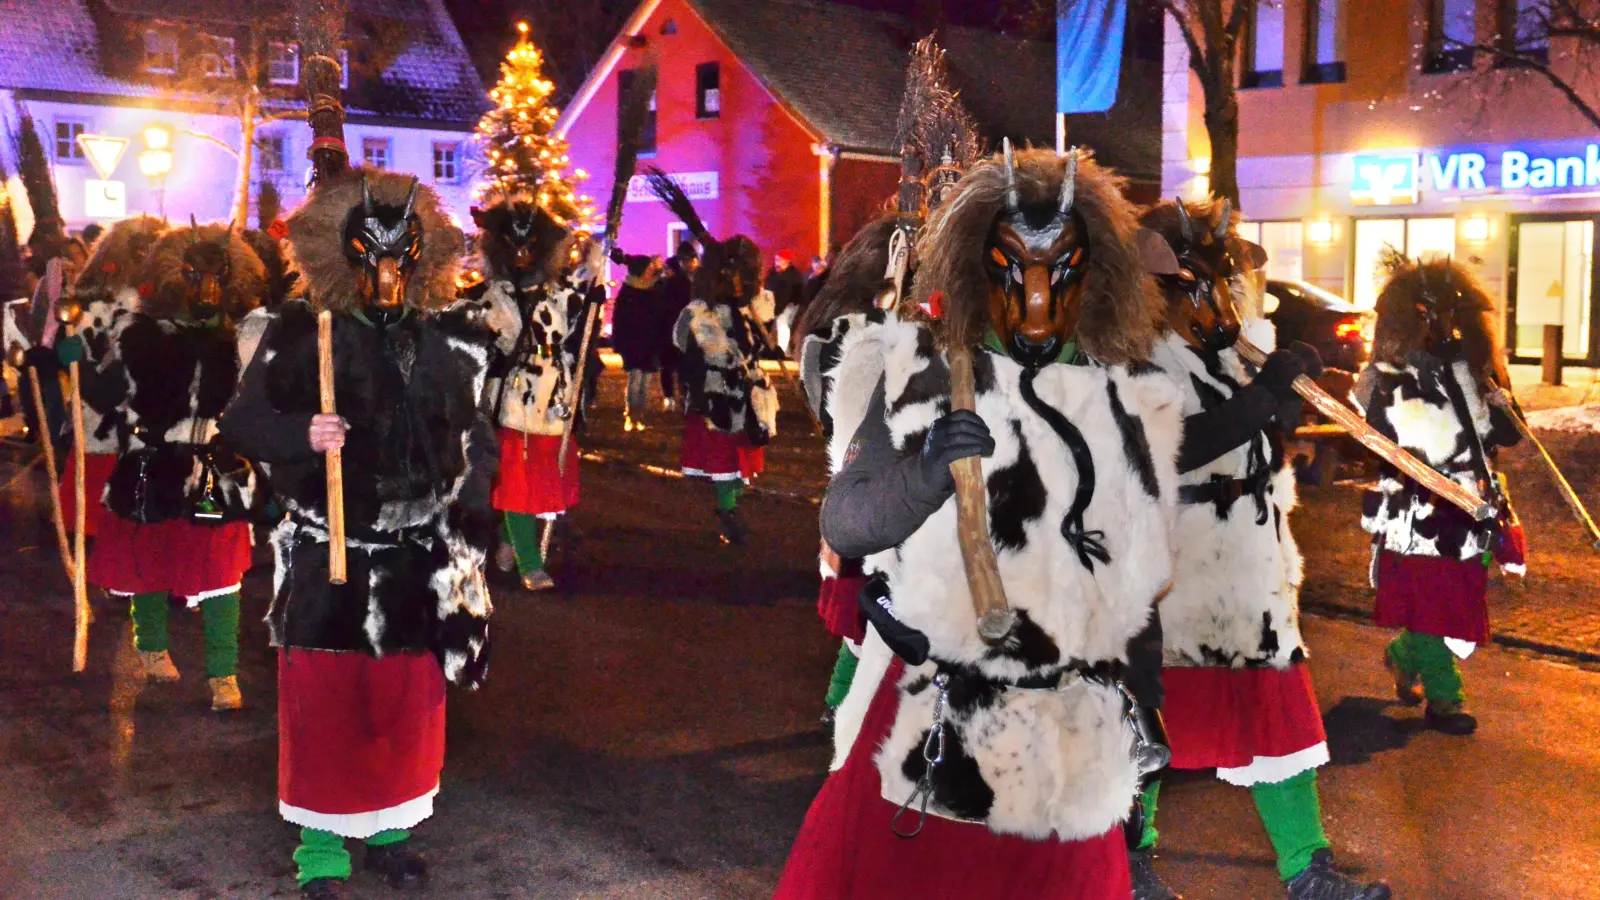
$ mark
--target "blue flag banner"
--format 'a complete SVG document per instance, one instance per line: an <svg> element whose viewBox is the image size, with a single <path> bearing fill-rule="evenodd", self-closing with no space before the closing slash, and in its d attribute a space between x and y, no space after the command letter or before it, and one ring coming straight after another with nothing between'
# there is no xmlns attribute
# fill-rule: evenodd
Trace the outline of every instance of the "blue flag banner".
<svg viewBox="0 0 1600 900"><path fill-rule="evenodd" d="M1105 112L1115 103L1119 80L1127 11L1127 0L1057 0L1058 33L1057 38L1058 112L1067 114Z"/></svg>

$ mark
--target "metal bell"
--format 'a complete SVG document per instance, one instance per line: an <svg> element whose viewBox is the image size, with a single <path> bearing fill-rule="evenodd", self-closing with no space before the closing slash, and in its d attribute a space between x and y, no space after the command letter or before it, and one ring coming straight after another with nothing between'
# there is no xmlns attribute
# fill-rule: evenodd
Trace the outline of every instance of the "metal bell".
<svg viewBox="0 0 1600 900"><path fill-rule="evenodd" d="M550 411L558 420L568 420L571 416L571 410L564 401L558 400L550 406Z"/></svg>

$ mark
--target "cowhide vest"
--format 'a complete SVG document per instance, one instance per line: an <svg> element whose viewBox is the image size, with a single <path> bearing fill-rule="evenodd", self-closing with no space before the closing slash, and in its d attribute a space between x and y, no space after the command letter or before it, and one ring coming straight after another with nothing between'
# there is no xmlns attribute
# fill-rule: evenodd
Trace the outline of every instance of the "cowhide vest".
<svg viewBox="0 0 1600 900"><path fill-rule="evenodd" d="M109 295L97 295L84 304L77 328L85 346L85 358L80 364L85 384L110 365L113 352L113 336L138 308L138 292L130 287L124 287ZM86 452L92 454L112 454L119 452L118 426L123 422L120 408L102 409L88 399L91 390L85 389L84 419Z"/></svg>
<svg viewBox="0 0 1600 900"><path fill-rule="evenodd" d="M1446 371L1442 363L1421 359L1402 368L1378 362L1372 366L1376 377L1366 411L1368 422L1409 452L1473 492L1480 492L1473 466L1469 427L1476 429L1480 437L1488 440L1492 431L1489 411L1465 361L1456 361L1451 368L1464 396L1471 423L1462 422L1453 408L1441 379ZM1381 471L1376 489L1364 497L1362 528L1374 536L1374 559L1381 548L1400 554L1467 560L1494 548L1496 522L1475 523L1456 507L1421 490L1387 465Z"/></svg>
<svg viewBox="0 0 1600 900"><path fill-rule="evenodd" d="M1018 628L1003 646L990 647L980 640L957 538L953 497L901 545L867 558L866 569L886 576L897 616L928 636L934 661L908 669L898 686L899 704L892 730L875 754L884 798L899 804L910 797L924 769L922 747L932 723L934 695L929 681L940 667L974 673L986 689L950 693L945 763L937 769L930 812L1028 838L1078 840L1102 834L1124 818L1139 784L1122 699L1108 674L1126 659L1126 645L1145 625L1172 576L1172 522L1180 422L1179 398L1170 379L1153 367L1047 366L1032 381L1037 398L1080 430L1093 460L1095 487L1082 523L1107 554L1089 564L1064 535L1064 522L1081 475L1065 442L1021 396L1022 369L1010 359L984 351L974 355L978 410L996 440L996 452L981 462L988 486L991 534L1009 601L1019 614ZM881 324L851 329L832 374L833 460L841 462L878 382L884 385L886 422L897 450L914 454L934 420L949 410L949 370L927 329L889 317ZM1064 673L1055 688L1020 688L994 684L1049 676Z"/></svg>
<svg viewBox="0 0 1600 900"><path fill-rule="evenodd" d="M564 429L567 414L561 412L578 371L577 355L568 338L582 328L581 280L566 278L539 286L526 293L520 306L509 281L492 281L484 299L489 306L488 321L496 335L496 348L502 356L487 390L499 410L497 425L532 435L560 435Z"/></svg>
<svg viewBox="0 0 1600 900"><path fill-rule="evenodd" d="M1243 480L1249 490L1231 502L1179 504L1174 535L1176 557L1173 587L1158 606L1162 625L1165 664L1176 666L1270 666L1282 669L1306 656L1299 628L1298 593L1303 564L1287 520L1296 502L1294 471L1286 463L1280 442L1264 431L1203 467L1179 476L1182 485L1203 485L1216 480ZM1254 375L1231 349L1208 362L1181 337L1169 331L1157 345L1152 360L1173 378L1183 395L1183 415L1194 415L1224 403ZM1254 319L1245 331L1252 342L1270 352L1275 338L1271 322Z"/></svg>
<svg viewBox="0 0 1600 900"><path fill-rule="evenodd" d="M724 304L713 305L695 299L685 308L674 330L674 339L685 356L683 369L688 411L702 416L712 429L726 433L747 435L759 444L777 435L778 396L760 367L756 341L752 340L749 322L734 320L745 315Z"/></svg>

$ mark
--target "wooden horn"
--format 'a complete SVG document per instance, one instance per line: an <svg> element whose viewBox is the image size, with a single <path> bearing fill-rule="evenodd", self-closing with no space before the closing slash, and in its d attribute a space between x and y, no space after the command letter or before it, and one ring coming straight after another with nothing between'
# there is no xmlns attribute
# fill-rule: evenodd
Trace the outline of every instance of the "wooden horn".
<svg viewBox="0 0 1600 900"><path fill-rule="evenodd" d="M950 467L955 484L958 540L980 636L987 643L993 644L1005 638L1015 624L1016 614L1009 606L999 572L997 558L989 534L989 516L987 508L987 489L979 457L970 457L954 461ZM947 356L951 378L951 410L975 411L976 401L971 348L963 345L948 347Z"/></svg>
<svg viewBox="0 0 1600 900"><path fill-rule="evenodd" d="M342 586L347 580L346 557L346 537L343 496L342 453L338 448L325 451L326 467L327 516L329 540L329 583ZM336 415L332 339L332 316L330 311L325 310L318 313L317 347L319 368L320 410L323 415Z"/></svg>

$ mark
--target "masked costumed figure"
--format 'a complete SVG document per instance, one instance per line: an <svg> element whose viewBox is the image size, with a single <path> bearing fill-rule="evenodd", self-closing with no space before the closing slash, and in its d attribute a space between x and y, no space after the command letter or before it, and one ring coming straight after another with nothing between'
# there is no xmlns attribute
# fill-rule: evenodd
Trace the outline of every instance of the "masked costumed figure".
<svg viewBox="0 0 1600 900"><path fill-rule="evenodd" d="M1373 537L1371 580L1376 590L1376 619L1379 625L1403 629L1386 650L1385 663L1394 677L1397 696L1409 706L1426 701L1425 724L1457 736L1474 732L1477 720L1464 710L1464 683L1458 661L1490 637L1486 593L1491 561L1513 575L1526 571L1519 525L1514 524L1493 462L1496 448L1516 444L1521 437L1505 409L1493 402L1510 383L1494 321L1495 303L1468 268L1448 260L1417 262L1395 254L1385 261L1389 280L1378 298L1373 359L1356 390L1370 423L1418 458L1480 496L1496 498L1501 508L1501 517L1480 523L1386 465L1375 490L1365 496L1362 525Z"/></svg>
<svg viewBox="0 0 1600 900"><path fill-rule="evenodd" d="M1135 245L1136 218L1117 177L1079 153L1026 152L1013 159L1004 155L968 172L918 236L916 302L846 340L829 402L834 432L830 455L843 462L822 506L822 537L843 556L861 557L874 580L862 597L871 621L859 670L836 721L834 771L811 808L776 894L782 900L801 898L920 898L1106 900L1129 897L1130 885L1121 827L1138 788L1140 740L1117 677L1130 638L1144 627L1171 574L1170 530L1179 429L1178 398L1170 381L1148 364L1159 302ZM994 644L981 638L959 542L951 462L981 455L989 514L988 533L1015 621ZM970 348L977 411L952 411L947 348ZM940 315L936 321L911 320L920 304Z"/></svg>
<svg viewBox="0 0 1600 900"><path fill-rule="evenodd" d="M1184 431L1178 459L1180 478L1174 546L1176 557L1172 588L1161 602L1154 642L1162 651L1164 702L1144 703L1161 706L1174 769L1216 769L1220 780L1249 788L1277 855L1279 873L1292 900L1385 900L1387 886L1357 884L1335 871L1321 820L1315 770L1330 759L1300 631L1298 597L1303 567L1288 524L1295 501L1294 471L1284 456L1282 435L1298 425L1302 401L1290 385L1299 374L1318 375L1322 364L1314 349L1301 343L1271 352L1259 371L1243 362L1233 347L1241 335L1266 351L1275 347L1272 323L1256 317L1243 322L1230 285L1249 278L1265 263L1265 253L1232 230L1228 202L1159 204L1144 215L1142 224L1163 237L1176 257L1175 270L1161 277L1167 304L1167 329L1157 345L1154 362L1171 376L1183 394ZM1159 781L1150 781L1141 797L1139 827L1129 834L1136 900L1172 900L1175 896L1151 869Z"/></svg>
<svg viewBox="0 0 1600 900"><path fill-rule="evenodd" d="M564 471L558 460L564 431L573 412L568 407L569 387L578 375L577 348L570 339L582 326L581 284L570 264L573 245L568 231L527 192L493 196L487 205L473 214L480 227L485 279L480 289L496 334L496 361L491 371L490 394L498 428L501 465L492 495L495 508L503 512L502 529L502 569L509 570L514 563L526 590L545 590L554 586L541 553L539 520L555 521L577 503L579 494L579 458L576 440L568 440Z"/></svg>
<svg viewBox="0 0 1600 900"><path fill-rule="evenodd" d="M408 846L409 829L431 815L443 764L446 682L474 690L487 674L490 602L482 571L494 531L490 497L498 449L483 398L494 335L476 317L457 307L454 277L463 241L434 192L402 174L362 170L321 181L288 221L291 260L299 272L308 300L287 302L269 327L223 423L223 432L247 457L268 461L286 517L272 535L277 570L268 624L279 659L279 812L303 830L294 858L307 896L334 897L352 869L344 838L366 840L365 866L399 887L424 877L424 861ZM347 581L330 584L325 452L342 448ZM320 414L317 313L332 311L332 366L337 415Z"/></svg>
<svg viewBox="0 0 1600 900"><path fill-rule="evenodd" d="M624 411L624 432L645 429L644 418L648 405L648 377L657 371L660 365L656 343L662 314L663 266L659 257L626 254L619 248L613 248L611 260L624 267L626 275L615 300L612 322L612 346L621 357L627 380Z"/></svg>
<svg viewBox="0 0 1600 900"><path fill-rule="evenodd" d="M682 189L658 171L649 176L654 191L690 229L703 248L703 257L693 280L693 299L675 322L673 340L682 354L681 370L686 398L680 465L684 475L710 480L715 490L715 510L722 542L739 547L746 542L748 530L737 507L745 484L763 470L765 446L776 433L777 395L759 364L759 355L768 346L765 332L752 316L749 305L760 289L760 253L752 240L740 234L720 241L711 237Z"/></svg>
<svg viewBox="0 0 1600 900"><path fill-rule="evenodd" d="M75 337L59 341L55 348L64 367L77 360L83 372L95 372L112 351L112 332L123 320L139 311L139 283L145 276L145 261L160 235L171 227L165 220L151 216L138 216L112 224L93 245L89 260L73 289L80 312ZM85 531L90 538L96 535L106 511L100 500L119 451L116 412L104 417L92 404L83 406L86 451L85 470ZM59 491L65 522L75 521L75 454L68 454Z"/></svg>
<svg viewBox="0 0 1600 900"><path fill-rule="evenodd" d="M256 494L256 473L218 433L217 422L237 385L238 363L235 322L266 298L263 264L230 226L208 225L167 230L151 248L143 268L143 289L136 314L110 313L109 347L83 380L84 398L104 422L113 421L118 450L100 499L105 508L87 565L87 580L114 595L131 597L135 641L146 676L166 682L179 678L167 648L169 595L181 597L204 614L206 670L215 710L237 709L242 703L237 681L239 590L251 557L250 517ZM100 336L91 328L88 344L96 345Z"/></svg>

